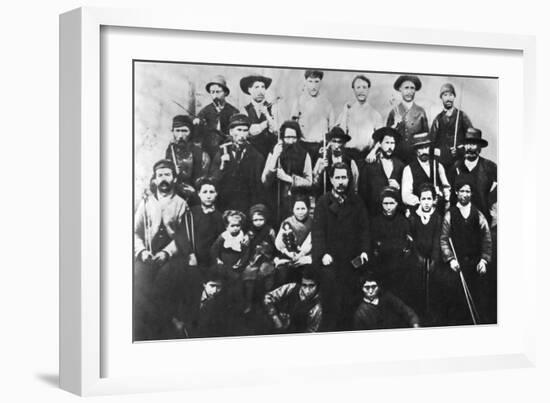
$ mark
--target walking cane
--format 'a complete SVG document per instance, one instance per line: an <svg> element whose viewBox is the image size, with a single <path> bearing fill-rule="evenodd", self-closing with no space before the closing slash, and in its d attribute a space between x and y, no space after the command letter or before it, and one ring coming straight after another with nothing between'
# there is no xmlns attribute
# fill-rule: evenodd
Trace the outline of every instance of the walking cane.
<svg viewBox="0 0 550 403"><path fill-rule="evenodd" d="M458 124L460 117L460 110L461 109L457 108L457 116L455 126L454 137L453 148L457 149L456 148L457 144L457 140ZM463 95L463 82L461 82L461 92L460 90L461 96L460 103L459 107L461 108Z"/></svg>
<svg viewBox="0 0 550 403"><path fill-rule="evenodd" d="M152 252L151 248L150 231L147 212L147 205L148 197L147 190L144 190L143 195L143 210L144 232L144 241L146 250L150 253Z"/></svg>
<svg viewBox="0 0 550 403"><path fill-rule="evenodd" d="M428 316L429 313L429 276L430 258L426 258L425 271L425 311Z"/></svg>
<svg viewBox="0 0 550 403"><path fill-rule="evenodd" d="M472 320L474 325L477 325L477 319L476 321L477 312L476 308L465 279L461 269L460 270L460 266L458 270L461 281L465 296ZM451 237L449 238L449 242L452 251L458 262L458 260Z"/></svg>
<svg viewBox="0 0 550 403"><path fill-rule="evenodd" d="M174 149L174 145L172 142L170 145L172 157L176 174L177 177L179 174L179 169Z"/></svg>
<svg viewBox="0 0 550 403"><path fill-rule="evenodd" d="M323 194L326 194L327 183L326 180L326 167L323 172ZM327 157L326 140L326 133L325 136L323 138L323 159L324 161Z"/></svg>

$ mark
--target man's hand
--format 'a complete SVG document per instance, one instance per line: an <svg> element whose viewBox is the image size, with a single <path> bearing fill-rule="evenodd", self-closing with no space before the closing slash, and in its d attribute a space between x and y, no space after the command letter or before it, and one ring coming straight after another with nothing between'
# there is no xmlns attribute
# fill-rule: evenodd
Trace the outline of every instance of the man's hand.
<svg viewBox="0 0 550 403"><path fill-rule="evenodd" d="M197 126L198 125L200 124L200 120L199 118L195 118L194 120L193 118L193 125Z"/></svg>
<svg viewBox="0 0 550 403"><path fill-rule="evenodd" d="M458 263L457 259L453 258L450 262L450 268L455 272L459 270L460 268L459 261Z"/></svg>
<svg viewBox="0 0 550 403"><path fill-rule="evenodd" d="M288 175L282 168L278 168L276 172L277 172L277 179L284 182L291 183L291 185L293 181L292 176Z"/></svg>
<svg viewBox="0 0 550 403"><path fill-rule="evenodd" d="M320 164L320 172L324 172L325 170L328 166L329 165L328 158L319 158Z"/></svg>
<svg viewBox="0 0 550 403"><path fill-rule="evenodd" d="M333 259L329 254L325 254L322 258L322 263L324 266L328 266L332 264L333 260Z"/></svg>
<svg viewBox="0 0 550 403"><path fill-rule="evenodd" d="M376 143L370 151L366 157L366 159L365 159L367 163L371 163L375 162L377 158L377 154L379 149L379 143Z"/></svg>
<svg viewBox="0 0 550 403"><path fill-rule="evenodd" d="M362 252L360 255L361 263L364 264L368 263L368 256L366 252Z"/></svg>
<svg viewBox="0 0 550 403"><path fill-rule="evenodd" d="M143 250L140 254L140 260L145 263L150 263L153 257L151 253L147 250Z"/></svg>
<svg viewBox="0 0 550 403"><path fill-rule="evenodd" d="M451 146L450 151L452 157L456 157L457 155L457 149L456 147L452 147Z"/></svg>
<svg viewBox="0 0 550 403"><path fill-rule="evenodd" d="M478 263L476 268L478 273L482 275L486 273L487 269L486 265L486 261L483 259L481 259L479 263Z"/></svg>
<svg viewBox="0 0 550 403"><path fill-rule="evenodd" d="M400 186L399 182L395 179L391 178L390 180L389 178L389 186L394 188L398 190L400 190Z"/></svg>
<svg viewBox="0 0 550 403"><path fill-rule="evenodd" d="M280 141L274 146L273 151L273 156L277 159L279 158L282 153L283 149L283 145L281 141Z"/></svg>
<svg viewBox="0 0 550 403"><path fill-rule="evenodd" d="M153 262L159 265L162 265L168 260L169 256L167 252L165 251L160 251L156 254L155 254L153 258Z"/></svg>
<svg viewBox="0 0 550 403"><path fill-rule="evenodd" d="M197 266L198 264L197 258L195 254L193 253L192 252L189 256L189 263L188 261L189 266Z"/></svg>

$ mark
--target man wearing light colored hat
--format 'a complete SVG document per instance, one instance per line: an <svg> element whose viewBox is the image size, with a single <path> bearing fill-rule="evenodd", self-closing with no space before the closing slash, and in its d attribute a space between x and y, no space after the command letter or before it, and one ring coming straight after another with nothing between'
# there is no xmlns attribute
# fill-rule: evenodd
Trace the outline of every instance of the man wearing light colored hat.
<svg viewBox="0 0 550 403"><path fill-rule="evenodd" d="M265 196L265 189L262 184L261 177L265 162L264 157L248 142L249 137L250 119L244 114L235 114L230 118L229 127L230 141L221 145L213 161L210 174L217 182L218 195L217 206L220 211L232 209L246 212L253 204L266 203Z"/></svg>
<svg viewBox="0 0 550 403"><path fill-rule="evenodd" d="M251 102L244 107L242 113L248 116L250 123L250 142L265 159L277 141L276 134L276 130L278 126L277 115L278 115L276 102L271 104L266 100L266 92L272 83L272 79L258 74L243 77L240 81L240 87L243 92L251 96Z"/></svg>
<svg viewBox="0 0 550 403"><path fill-rule="evenodd" d="M463 142L465 133L468 128L472 127L471 121L464 111L460 110L454 106L456 95L455 87L450 83L444 83L440 90L440 96L443 106L443 111L438 114L433 121L430 132L432 138L434 142L433 147L435 155L439 155L441 163L448 169L460 158L457 149Z"/></svg>
<svg viewBox="0 0 550 403"><path fill-rule="evenodd" d="M200 122L204 123L203 145L203 149L208 152L212 159L216 152L219 144L225 142L229 129L229 120L232 115L239 112L237 108L227 102L226 97L231 93L224 77L220 75L216 75L206 84L205 88L212 98L212 102L201 109L197 116Z"/></svg>
<svg viewBox="0 0 550 403"><path fill-rule="evenodd" d="M412 138L411 145L416 153L416 158L408 165L404 168L403 173L401 190L403 203L409 208L414 209L419 205L419 187L424 183L429 183L433 185L436 190L438 198L438 207L442 213L450 197L450 186L443 165L434 158L430 156L430 148L432 144L428 132L415 134Z"/></svg>
<svg viewBox="0 0 550 403"><path fill-rule="evenodd" d="M420 79L416 76L412 75L400 75L394 83L394 89L400 93L402 99L400 103L394 106L390 112L387 119L386 125L395 129L402 135L402 140L396 150L395 155L405 163L411 163L415 158L415 154L414 149L411 144L412 138L415 134L427 132L429 131L428 119L425 110L414 102L416 92L420 90L422 86Z"/></svg>

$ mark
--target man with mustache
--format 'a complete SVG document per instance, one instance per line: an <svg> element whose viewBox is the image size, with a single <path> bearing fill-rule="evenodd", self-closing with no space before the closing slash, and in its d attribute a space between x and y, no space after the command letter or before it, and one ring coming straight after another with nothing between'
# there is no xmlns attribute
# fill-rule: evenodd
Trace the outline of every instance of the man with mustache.
<svg viewBox="0 0 550 403"><path fill-rule="evenodd" d="M394 154L405 163L409 163L413 161L415 157L415 153L411 144L414 135L420 133L429 132L428 119L425 110L414 102L416 92L420 90L422 85L420 80L417 76L411 75L403 75L398 77L394 84L394 89L400 93L402 100L390 112L388 116L386 125L395 129L402 135L402 139Z"/></svg>
<svg viewBox="0 0 550 403"><path fill-rule="evenodd" d="M251 124L247 115L237 114L230 117L229 130L231 141L220 146L211 167L211 175L216 182L218 193L217 207L222 211L229 210L248 211L251 206L260 203L265 203L265 192L261 180L265 159L253 145L249 143L249 129Z"/></svg>
<svg viewBox="0 0 550 403"><path fill-rule="evenodd" d="M323 138L328 131L335 125L335 118L333 108L329 100L321 91L324 72L317 70L306 70L304 74L305 79L303 92L294 103L291 110L291 116L299 122L304 137L303 144L315 165L319 156L318 152L322 144Z"/></svg>
<svg viewBox="0 0 550 403"><path fill-rule="evenodd" d="M309 189L312 185L312 166L311 159L306 150L301 145L302 134L298 122L294 121L285 121L280 128L280 140L275 146L267 158L265 167L262 174L262 182L267 187L271 189L273 197L271 197L272 206L271 211L275 211L276 224L291 214L290 199L292 192L298 189L304 190Z"/></svg>
<svg viewBox="0 0 550 403"><path fill-rule="evenodd" d="M457 179L454 186L457 203L446 212L443 221L440 242L443 261L449 265L452 280L451 287L443 304L448 305L445 311L449 314L446 320L449 324L472 324L474 319L479 323L496 323L496 310L491 309L490 300L492 295L491 288L496 287L496 277L490 273L491 267L492 240L488 223L483 213L472 204L472 196L475 192L474 187L467 177L462 177ZM464 277L479 317L472 319L467 305L465 292L455 272L461 271Z"/></svg>
<svg viewBox="0 0 550 403"><path fill-rule="evenodd" d="M459 157L457 146L463 143L466 130L473 126L468 116L461 110L457 109L454 105L456 94L454 86L449 83L445 83L440 90L440 97L444 110L438 114L433 121L430 132L431 136L434 142L433 147L433 152L440 157L440 161L448 170Z"/></svg>
<svg viewBox="0 0 550 403"><path fill-rule="evenodd" d="M174 237L184 217L188 212L187 202L176 194L175 189L176 179L174 165L170 160L160 160L153 166L153 176L151 180L151 194L146 192L136 211L134 221L134 254L135 258L134 271L134 340L150 340L163 338L171 326L170 322L173 314L170 302L172 291L168 279L178 257L178 252Z"/></svg>
<svg viewBox="0 0 550 403"><path fill-rule="evenodd" d="M212 98L212 102L200 110L197 116L196 124L203 123L203 135L202 142L203 148L212 159L218 150L218 146L226 141L229 130L229 121L231 116L239 112L237 108L230 104L226 99L230 92L224 77L220 75L215 75L206 85L206 90Z"/></svg>
<svg viewBox="0 0 550 403"><path fill-rule="evenodd" d="M313 170L313 185L318 194L329 192L332 188L332 183L326 174L335 163L342 162L346 164L350 169L352 174L350 178L350 189L357 194L358 187L359 171L356 163L348 154L345 148L346 143L351 139L349 135L345 133L343 129L338 126L334 126L326 135L328 144L325 151L322 147L319 151L320 157L317 161Z"/></svg>
<svg viewBox="0 0 550 403"><path fill-rule="evenodd" d="M250 121L249 136L249 141L260 153L265 159L276 142L277 114L277 104L269 104L266 100L266 92L272 82L271 78L260 75L250 75L240 79L240 87L243 92L251 96L251 102L244 107L243 113L248 116Z"/></svg>
<svg viewBox="0 0 550 403"><path fill-rule="evenodd" d="M453 165L449 173L450 180L453 185L459 178L464 177L468 179L472 185L472 202L484 215L492 226L496 225L496 212L497 196L497 165L493 162L480 156L481 149L488 146L488 142L482 138L482 134L481 130L474 128L468 128L462 142L464 149L464 156ZM451 201L455 202L457 198L453 197Z"/></svg>
<svg viewBox="0 0 550 403"><path fill-rule="evenodd" d="M372 136L373 141L380 144L380 151L375 161L365 164L362 169L359 176L359 194L364 201L370 216L372 217L381 213L380 194L385 187L390 186L398 190L400 190L404 166L403 162L394 156L394 150L401 137L396 130L389 127L382 127L374 132Z"/></svg>
<svg viewBox="0 0 550 403"><path fill-rule="evenodd" d="M363 202L350 188L351 182L351 169L343 162L335 162L327 172L333 187L330 191L319 197L315 209L312 230L312 256L313 266L322 270L323 308L326 314L324 330L351 330L353 310L360 298L358 286L358 281L362 266L369 261L370 243L369 221L367 212Z"/></svg>
<svg viewBox="0 0 550 403"><path fill-rule="evenodd" d="M193 124L191 117L186 115L178 115L173 118L172 128L173 140L166 149L165 156L166 159L174 162L176 171L176 185L175 189L176 193L190 204L193 205L198 203L193 185L198 178L208 173L210 165L210 158L207 153L201 150L201 148L193 143L194 134L197 129Z"/></svg>
<svg viewBox="0 0 550 403"><path fill-rule="evenodd" d="M357 162L364 159L374 144L372 134L375 130L385 126L382 117L367 101L371 85L370 79L364 75L358 75L353 78L351 86L356 100L351 104L346 103L336 123L352 138L346 145L349 155Z"/></svg>
<svg viewBox="0 0 550 403"><path fill-rule="evenodd" d="M415 134L412 138L411 144L416 153L416 157L410 164L405 167L403 171L401 191L402 191L402 202L413 211L417 208L420 202L419 197L419 187L424 183L429 183L433 185L436 190L438 201L438 209L442 214L450 198L450 186L446 176L445 170L442 164L438 162L435 158L430 156L430 147L432 143L429 137L429 133L423 133Z"/></svg>

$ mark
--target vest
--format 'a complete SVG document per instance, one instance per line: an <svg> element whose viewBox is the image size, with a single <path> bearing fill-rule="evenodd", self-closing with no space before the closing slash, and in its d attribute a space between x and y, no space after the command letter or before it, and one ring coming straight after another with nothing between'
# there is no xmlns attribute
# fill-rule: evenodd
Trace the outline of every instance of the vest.
<svg viewBox="0 0 550 403"><path fill-rule="evenodd" d="M267 128L255 136L250 136L249 141L265 158L269 153L277 141ZM259 117L257 116L256 111L252 103L250 103L244 108L250 120L251 124L256 124L261 123L267 120L266 116L263 114ZM271 106L268 106L267 110L271 113Z"/></svg>
<svg viewBox="0 0 550 403"><path fill-rule="evenodd" d="M465 219L456 205L450 208L451 224L451 233L450 233L455 250L459 260L462 258L469 258L474 261L480 260L481 252L482 236L479 215L479 211L472 203L469 217Z"/></svg>
<svg viewBox="0 0 550 403"><path fill-rule="evenodd" d="M410 165L411 172L413 180L413 192L416 196L420 197L419 190L420 185L424 183L430 183L433 185L433 180L434 160L437 168L438 164L438 160L429 159L430 173L429 177L421 166L417 157ZM438 169L437 171L436 180L436 185L440 188L442 184Z"/></svg>

